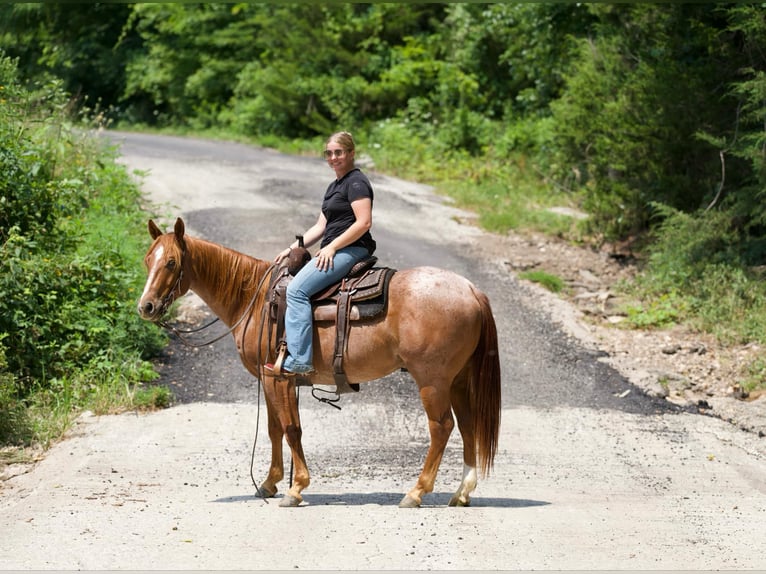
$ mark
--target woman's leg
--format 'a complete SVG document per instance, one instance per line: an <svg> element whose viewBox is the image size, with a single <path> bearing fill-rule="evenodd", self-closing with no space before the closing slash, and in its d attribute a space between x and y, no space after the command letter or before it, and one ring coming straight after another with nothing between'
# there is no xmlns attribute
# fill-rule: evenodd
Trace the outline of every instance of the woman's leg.
<svg viewBox="0 0 766 574"><path fill-rule="evenodd" d="M299 272L288 285L286 293L287 304L285 318L285 332L288 354L282 367L289 371L299 373L313 370L312 359L313 320L310 299L315 294L346 276L355 263L366 257L368 253L365 248L352 246L336 251L332 269L322 270L316 268L314 260L309 261Z"/></svg>

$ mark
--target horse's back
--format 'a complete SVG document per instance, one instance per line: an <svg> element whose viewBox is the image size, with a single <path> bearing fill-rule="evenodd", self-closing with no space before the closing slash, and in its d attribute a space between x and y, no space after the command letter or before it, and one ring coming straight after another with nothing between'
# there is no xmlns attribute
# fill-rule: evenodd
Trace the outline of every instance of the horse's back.
<svg viewBox="0 0 766 574"><path fill-rule="evenodd" d="M415 305L428 310L439 311L437 309L474 307L473 284L466 278L454 272L440 268L424 266L403 270L396 273L391 283L389 303L395 305L408 306Z"/></svg>

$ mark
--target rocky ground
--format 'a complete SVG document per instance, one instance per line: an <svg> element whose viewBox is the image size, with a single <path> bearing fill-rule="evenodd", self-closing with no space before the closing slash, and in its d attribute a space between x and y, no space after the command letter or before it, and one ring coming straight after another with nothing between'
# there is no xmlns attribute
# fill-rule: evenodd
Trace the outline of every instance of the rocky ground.
<svg viewBox="0 0 766 574"><path fill-rule="evenodd" d="M625 328L624 301L615 286L622 280L632 278L637 271L637 261L625 253L618 252L611 246L598 250L579 247L557 239L537 234L513 234L502 236L496 235L479 239L475 247L485 256L493 259L508 272L543 271L564 280L566 287L557 297L546 294L543 287L530 284L542 302L559 322L572 333L606 353L605 359L620 369L632 382L646 393L664 397L675 404L696 406L702 411L724 419L766 437L766 394L763 390L746 393L741 386L744 368L763 352L763 348L755 343L736 346L724 346L711 336L678 326L668 329L643 330Z"/></svg>

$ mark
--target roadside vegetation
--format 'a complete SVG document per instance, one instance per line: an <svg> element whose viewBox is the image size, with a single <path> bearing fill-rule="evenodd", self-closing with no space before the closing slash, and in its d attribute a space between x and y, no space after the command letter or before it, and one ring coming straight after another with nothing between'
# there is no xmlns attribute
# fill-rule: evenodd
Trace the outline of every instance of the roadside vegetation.
<svg viewBox="0 0 766 574"><path fill-rule="evenodd" d="M140 283L143 223L136 190L110 154L83 139L71 127L75 111L122 129L170 131L245 141L296 153L319 154L324 136L337 129L350 129L379 170L430 184L479 216L479 224L491 231L536 230L584 245L627 244L643 266L637 280L621 287L630 298L625 325L658 329L678 324L715 334L724 344L766 343L766 54L766 9L760 4L687 4L519 3L498 4L186 3L118 4L0 3L0 44L5 51L0 94L4 168L0 174L4 202L0 226L3 260L0 336L0 405L15 430L4 430L5 441L54 436L56 431L30 431L47 418L43 407L72 412L107 394L122 408L137 404L136 384L152 376L145 358L162 343L155 330L139 325L128 293ZM766 386L766 368L758 362L743 366L743 381L750 389ZM554 290L563 288L559 278L540 273L528 277ZM584 220L566 217L552 207L575 209L588 215ZM95 391L92 380L111 380L109 392ZM13 198L18 189L29 189L31 201Z"/></svg>
<svg viewBox="0 0 766 574"><path fill-rule="evenodd" d="M141 385L157 376L147 359L164 344L156 328L140 321L134 307L143 282L142 259L146 247L145 216L140 209L139 192L122 167L115 163L115 153L72 126L68 108L69 98L55 81L29 90L20 84L13 61L0 56L0 323L0 445L48 444L59 438L82 409L103 413L162 405L170 398L166 389Z"/></svg>

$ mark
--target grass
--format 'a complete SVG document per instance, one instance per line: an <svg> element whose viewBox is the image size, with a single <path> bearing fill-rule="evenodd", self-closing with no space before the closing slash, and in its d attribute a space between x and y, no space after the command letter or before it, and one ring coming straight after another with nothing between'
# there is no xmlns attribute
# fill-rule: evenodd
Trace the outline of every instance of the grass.
<svg viewBox="0 0 766 574"><path fill-rule="evenodd" d="M749 364L743 371L743 379L741 382L742 389L749 393L755 391L755 390L766 389L766 359L756 359Z"/></svg>
<svg viewBox="0 0 766 574"><path fill-rule="evenodd" d="M519 273L518 277L539 284L554 293L560 293L564 288L565 284L563 280L557 276L548 273L543 271L527 271Z"/></svg>
<svg viewBox="0 0 766 574"><path fill-rule="evenodd" d="M34 457L29 449L21 449L17 447L4 447L0 449L0 465L24 464L34 462Z"/></svg>
<svg viewBox="0 0 766 574"><path fill-rule="evenodd" d="M158 376L151 363L138 359L119 358L112 356L85 369L76 370L66 376L52 380L40 385L27 399L25 412L26 440L16 442L22 444L38 444L46 448L66 433L81 412L88 410L97 415L114 414L134 410L146 411L169 407L172 397L169 388L148 384Z"/></svg>

